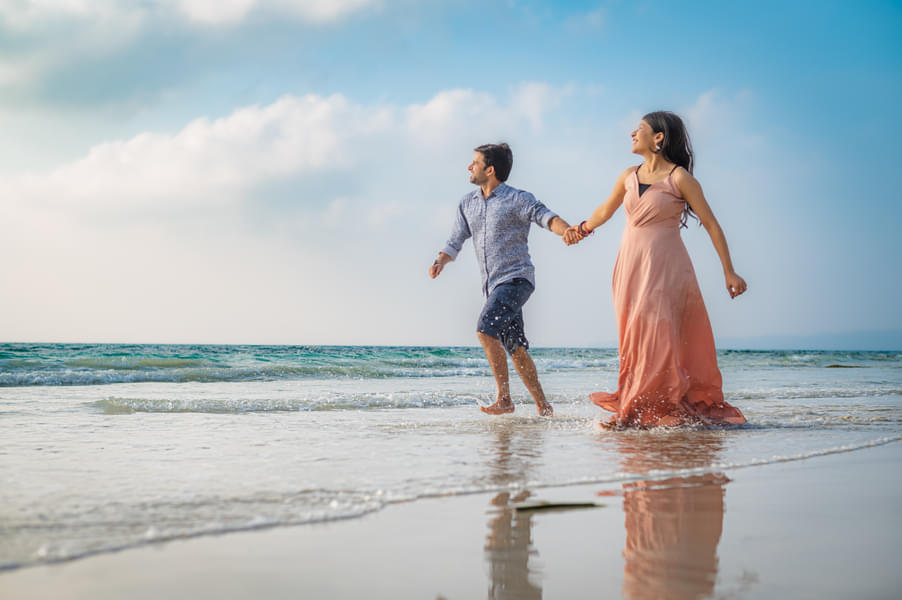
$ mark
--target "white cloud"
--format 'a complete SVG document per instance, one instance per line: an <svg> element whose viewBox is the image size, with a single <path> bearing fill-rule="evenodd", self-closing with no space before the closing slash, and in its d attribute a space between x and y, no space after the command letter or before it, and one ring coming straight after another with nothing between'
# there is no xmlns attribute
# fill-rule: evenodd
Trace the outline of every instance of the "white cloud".
<svg viewBox="0 0 902 600"><path fill-rule="evenodd" d="M0 23L7 27L17 30L27 30L65 21L80 20L107 21L121 18L126 15L144 11L143 7L136 3L127 3L116 0L0 0Z"/></svg>
<svg viewBox="0 0 902 600"><path fill-rule="evenodd" d="M21 57L0 57L0 87L12 87L26 83L32 79L33 75L43 70L46 65L46 57L38 54Z"/></svg>
<svg viewBox="0 0 902 600"><path fill-rule="evenodd" d="M244 107L221 119L197 118L175 134L144 132L130 139L106 142L93 147L85 156L47 172L6 178L2 183L12 196L31 203L53 205L83 214L87 209L116 211L152 206L158 212L220 206L241 201L252 187L280 178L332 173L348 173L365 162L375 178L392 177L385 172L386 156L397 151L399 167L418 160L403 148L410 143L431 145L437 157L450 149L458 153L460 143L468 148L486 139L486 129L502 135L540 124L545 113L555 107L559 93L542 84L527 84L503 104L490 95L469 90L443 91L424 104L400 108L356 105L342 96L286 96L269 105ZM398 208L368 208L368 222L378 227L400 212ZM421 148L416 151L419 158L430 153ZM457 157L463 166L467 157ZM399 177L410 168L397 172Z"/></svg>
<svg viewBox="0 0 902 600"><path fill-rule="evenodd" d="M354 12L378 5L378 0L272 0L272 10L283 11L287 14L294 15L302 19L317 23L323 23L338 20Z"/></svg>
<svg viewBox="0 0 902 600"><path fill-rule="evenodd" d="M410 137L429 143L445 139L464 129L475 127L482 127L490 123L496 123L505 116L500 109L494 97L488 94L466 89L456 89L440 92L423 105L411 105L406 110L406 127Z"/></svg>
<svg viewBox="0 0 902 600"><path fill-rule="evenodd" d="M128 0L33 0L26 2L19 0L0 0L0 24L15 30L26 31L66 22L99 23L118 24L151 18L165 19L178 18L199 26L231 26L239 23L256 13L312 23L327 23L341 19L353 13L376 5L378 0L159 0L155 2L135 2Z"/></svg>
<svg viewBox="0 0 902 600"><path fill-rule="evenodd" d="M311 95L303 97L287 96L265 107L252 106L239 109L227 117L215 120L201 118L191 122L175 135L146 132L127 140L109 142L93 147L86 156L43 175L23 177L8 183L9 188L16 189L33 201L70 205L79 210L89 207L111 208L138 205L200 205L221 204L240 199L250 186L278 176L301 174L305 172L347 168L354 150L349 140L357 140L384 130L391 121L384 109L367 109L353 105L340 95L325 97Z"/></svg>
<svg viewBox="0 0 902 600"><path fill-rule="evenodd" d="M556 109L565 97L573 92L570 86L559 88L540 82L527 82L515 88L507 102L502 105L493 95L468 89L457 89L440 92L423 105L412 105L406 108L406 127L412 138L426 144L471 137L475 134L487 140L507 136L522 129L524 124L534 130L543 128L545 116Z"/></svg>
<svg viewBox="0 0 902 600"><path fill-rule="evenodd" d="M314 23L326 23L338 20L354 12L374 5L374 0L170 0L168 4L195 24L207 26L224 26L233 25L244 20L253 13L269 14L296 19L300 21Z"/></svg>
<svg viewBox="0 0 902 600"><path fill-rule="evenodd" d="M62 65L76 63L80 60L101 57L120 48L137 36L144 26L149 11L140 5L122 4L112 1L43 0L30 2L18 2L14 0L0 0L0 36L8 32L13 40L4 56L0 57L0 86L11 89L31 83L44 74Z"/></svg>
<svg viewBox="0 0 902 600"><path fill-rule="evenodd" d="M198 24L211 25L229 25L244 20L248 14L252 10L259 4L259 0L176 0L171 2L176 11L182 14L190 21Z"/></svg>
<svg viewBox="0 0 902 600"><path fill-rule="evenodd" d="M287 20L319 26L337 22L355 13L379 6L379 0L159 0L155 2L134 2L126 0L0 0L0 37L6 31L22 45L18 50L0 58L0 86L9 87L29 83L64 65L105 57L152 29L171 30L173 23L180 23L192 30L215 29L237 27L252 18Z"/></svg>
<svg viewBox="0 0 902 600"><path fill-rule="evenodd" d="M512 108L515 115L525 118L534 129L542 129L544 116L558 107L564 98L574 90L570 85L562 88L557 88L545 83L530 82L521 85L515 93L512 103Z"/></svg>

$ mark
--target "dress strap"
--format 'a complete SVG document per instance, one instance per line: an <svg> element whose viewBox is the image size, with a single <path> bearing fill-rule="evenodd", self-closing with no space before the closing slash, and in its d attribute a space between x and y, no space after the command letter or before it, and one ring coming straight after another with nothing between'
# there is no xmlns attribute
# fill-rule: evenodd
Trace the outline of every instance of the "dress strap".
<svg viewBox="0 0 902 600"><path fill-rule="evenodd" d="M672 174L679 166L680 165L675 165L672 169L669 174L672 175Z"/></svg>

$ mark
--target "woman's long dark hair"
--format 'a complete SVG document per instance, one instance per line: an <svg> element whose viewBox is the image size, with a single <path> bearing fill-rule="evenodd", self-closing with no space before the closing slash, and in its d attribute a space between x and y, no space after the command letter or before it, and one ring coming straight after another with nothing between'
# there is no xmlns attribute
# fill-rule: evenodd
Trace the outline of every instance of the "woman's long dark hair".
<svg viewBox="0 0 902 600"><path fill-rule="evenodd" d="M694 164L694 155L686 128L681 118L677 115L668 111L655 111L645 115L643 119L652 129L654 133L664 133L664 138L660 145L660 154L668 161L684 168L692 175ZM688 216L698 219L687 202L681 220L681 227L686 227Z"/></svg>

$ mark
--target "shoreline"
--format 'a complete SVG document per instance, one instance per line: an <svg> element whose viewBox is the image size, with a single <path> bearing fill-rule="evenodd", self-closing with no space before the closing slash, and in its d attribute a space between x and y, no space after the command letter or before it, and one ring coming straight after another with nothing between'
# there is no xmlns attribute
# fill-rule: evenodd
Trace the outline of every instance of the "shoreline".
<svg viewBox="0 0 902 600"><path fill-rule="evenodd" d="M807 460L869 449L902 442L902 436L893 435L870 440L862 443L838 446L786 456L773 456L767 459L755 459L747 462L685 467L675 471L653 470L643 474L623 473L594 480L530 485L528 490L519 485L485 490L454 492L428 495L410 499L387 501L382 507L366 510L361 514L323 518L307 522L251 524L220 530L156 538L141 542L115 547L88 551L82 554L61 558L53 558L40 562L0 566L0 575L26 569L60 565L110 554L114 554L174 543L185 542L199 539L304 527L319 527L342 522L363 519L386 510L425 501L460 500L473 496L484 497L506 494L515 499L525 491L531 497L537 497L547 492L555 500L549 501L528 502L526 498L516 507L512 503L510 507L533 510L526 505L540 505L550 503L562 503L561 507L545 506L535 506L535 510L560 512L569 509L568 505L593 504L580 490L589 486L636 485L656 485L659 481L690 480L694 478L716 476L723 473ZM575 501L568 499L568 492L583 499Z"/></svg>
<svg viewBox="0 0 902 600"><path fill-rule="evenodd" d="M540 488L519 499L506 492L432 498L391 505L361 517L315 524L278 527L180 539L62 562L0 571L0 593L3 597L106 598L287 597L468 598L475 597L574 598L622 595L626 597L729 597L892 598L902 584L902 574L893 560L902 539L902 518L896 513L902 498L902 483L892 476L902 464L902 444L897 441L748 468L731 468L662 479ZM603 506L570 510L518 511L513 506L522 501L599 503Z"/></svg>

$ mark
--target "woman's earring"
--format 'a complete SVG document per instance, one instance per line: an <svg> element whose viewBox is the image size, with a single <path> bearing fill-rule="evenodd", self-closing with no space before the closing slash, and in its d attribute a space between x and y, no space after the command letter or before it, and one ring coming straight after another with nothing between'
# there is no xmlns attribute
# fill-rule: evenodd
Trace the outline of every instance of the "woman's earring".
<svg viewBox="0 0 902 600"><path fill-rule="evenodd" d="M660 143L657 143L655 147L655 151L658 152L662 151L661 150L661 146Z"/></svg>

